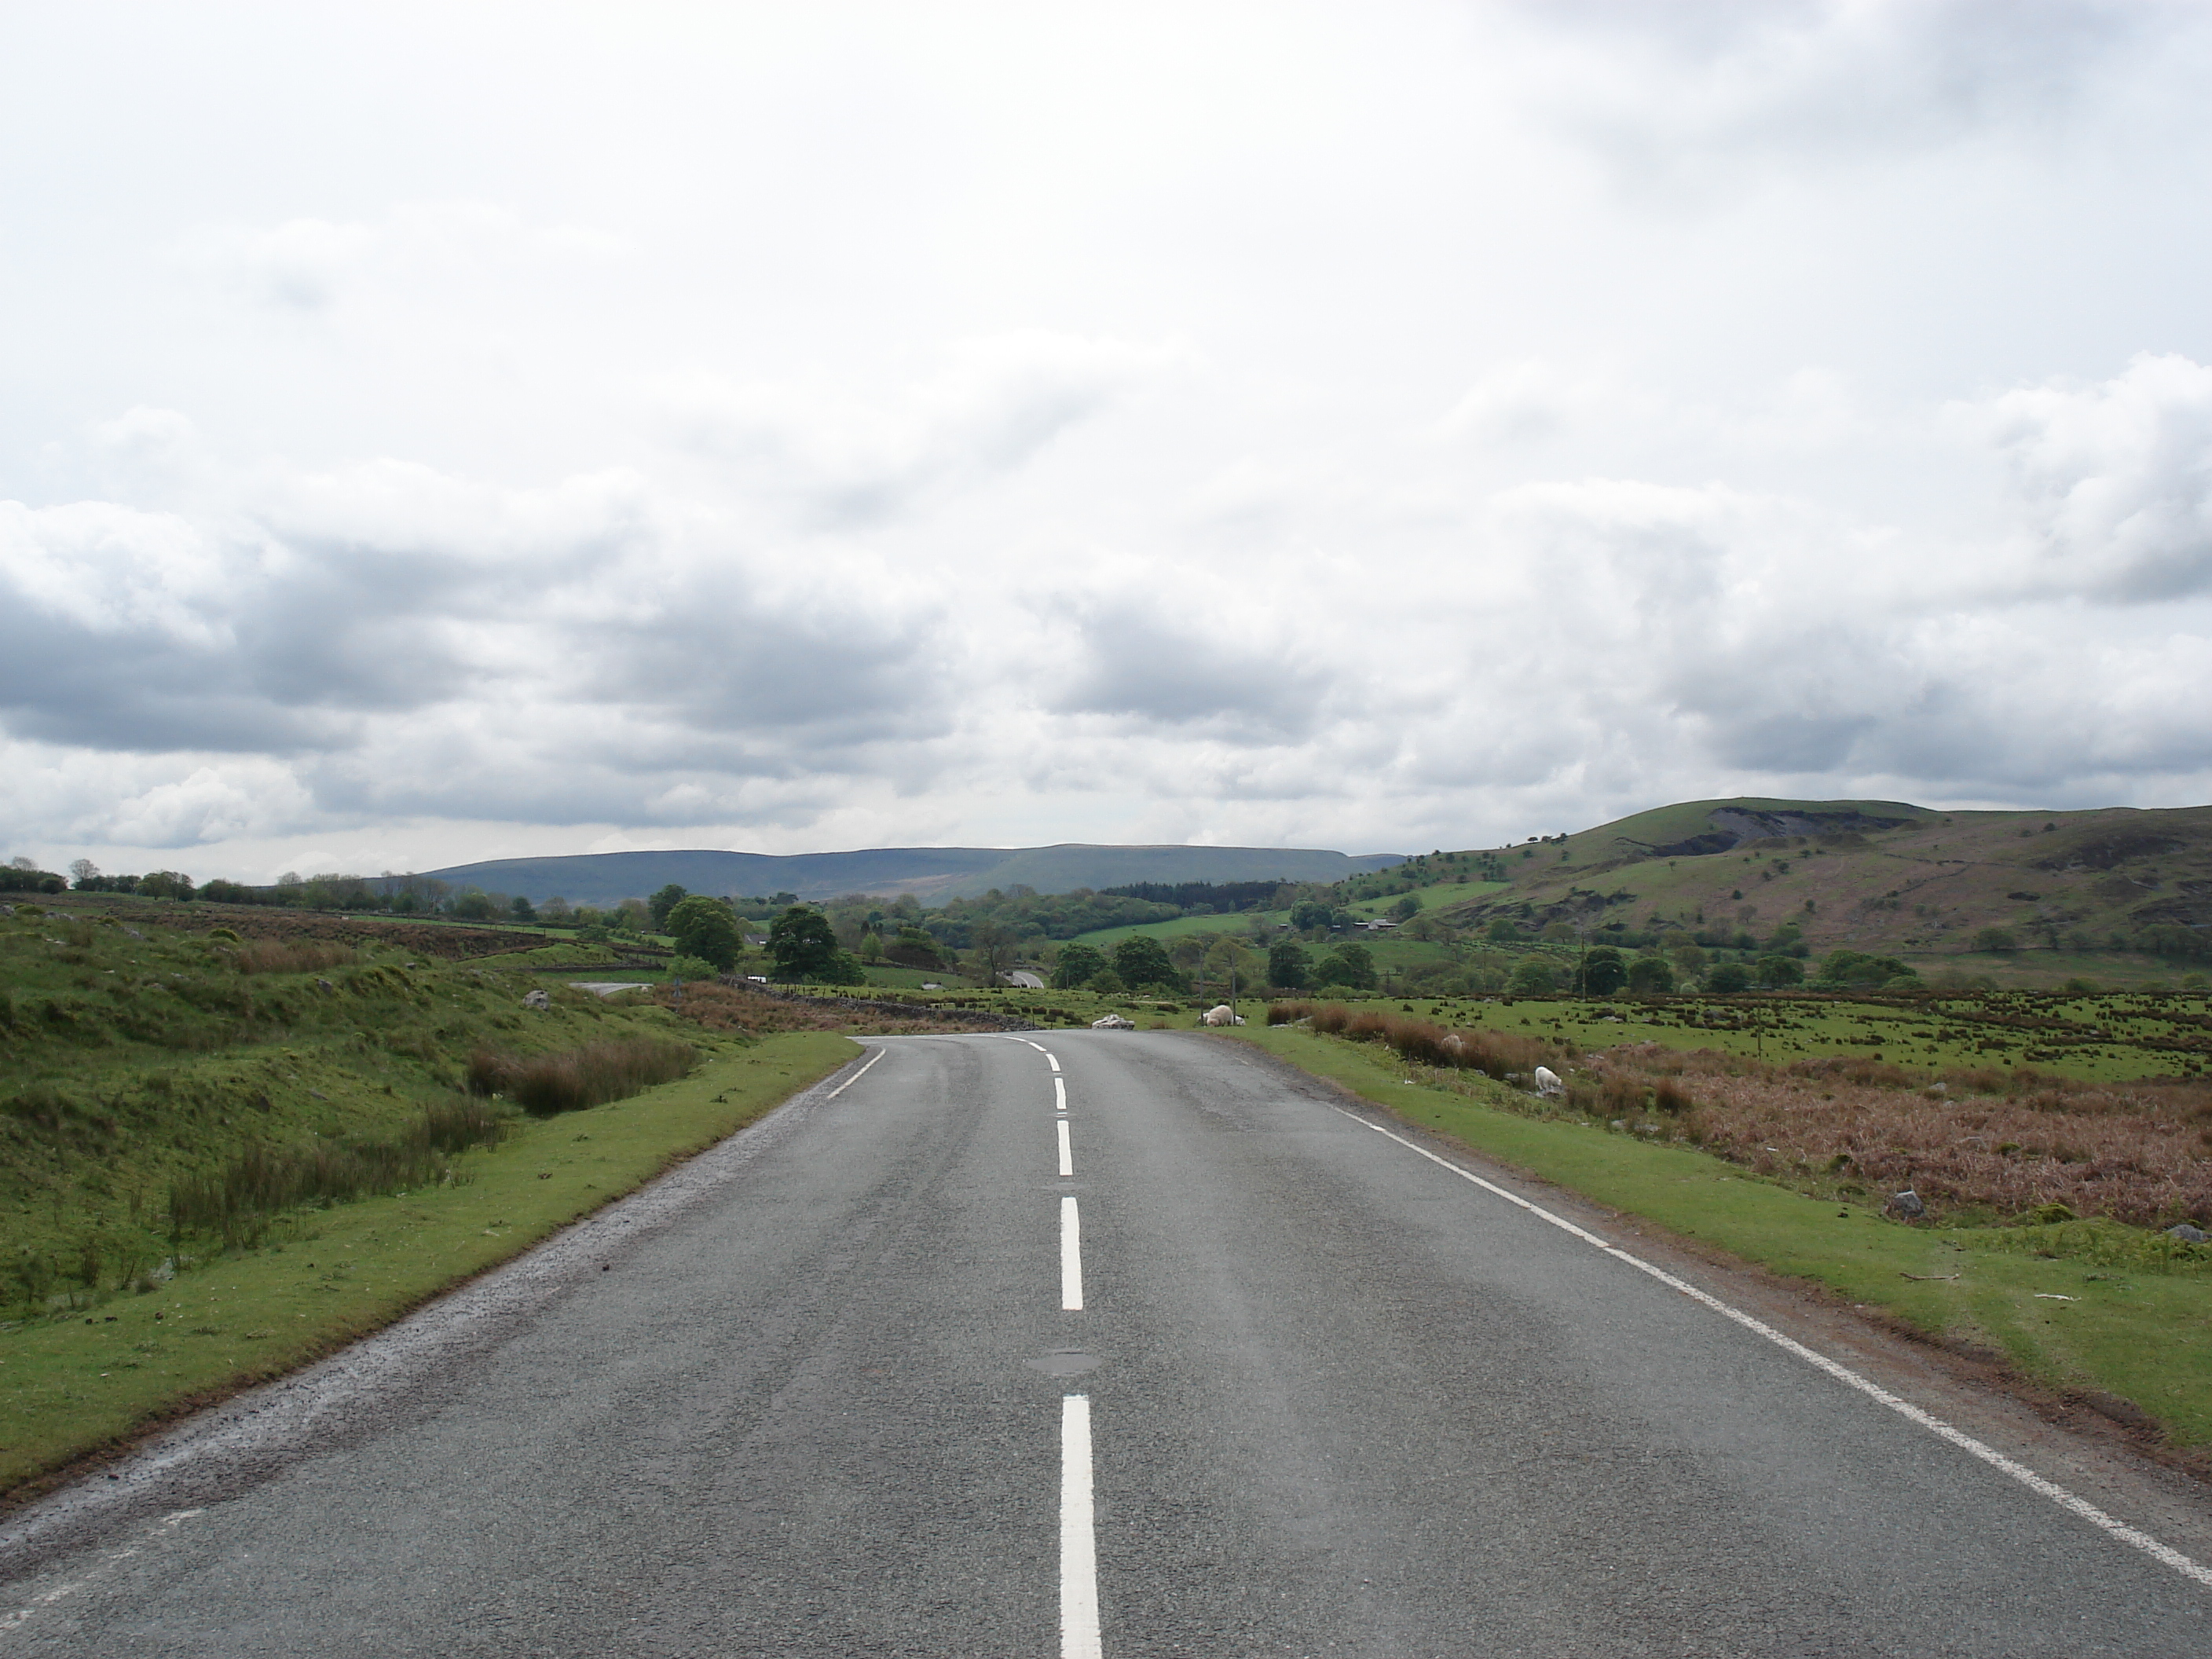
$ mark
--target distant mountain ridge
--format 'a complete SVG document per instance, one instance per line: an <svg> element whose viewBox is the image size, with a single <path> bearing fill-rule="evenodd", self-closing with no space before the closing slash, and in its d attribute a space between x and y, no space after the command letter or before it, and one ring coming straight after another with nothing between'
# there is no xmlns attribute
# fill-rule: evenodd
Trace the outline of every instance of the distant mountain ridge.
<svg viewBox="0 0 2212 1659"><path fill-rule="evenodd" d="M645 896L670 884L708 895L763 896L788 891L803 899L821 900L855 892L893 896L910 892L928 903L1021 884L1047 894L1141 882L1283 880L1329 883L1402 862L1399 854L1354 855L1326 849L1066 843L1022 848L913 848L776 855L709 849L594 854L487 860L420 872L461 889L471 887L542 902L557 894L573 904L611 905L629 896Z"/></svg>

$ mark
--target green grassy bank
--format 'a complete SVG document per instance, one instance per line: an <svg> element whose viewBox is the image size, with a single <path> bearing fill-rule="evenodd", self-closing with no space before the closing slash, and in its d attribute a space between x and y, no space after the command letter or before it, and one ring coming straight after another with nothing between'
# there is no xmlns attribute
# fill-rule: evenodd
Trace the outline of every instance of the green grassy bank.
<svg viewBox="0 0 2212 1659"><path fill-rule="evenodd" d="M1409 1067L1387 1050L1287 1027L1254 1026L1223 1035L1255 1044L1315 1075L1336 1081L1402 1119L1598 1202L1784 1275L1806 1279L1926 1334L1996 1351L2023 1376L2057 1391L2113 1395L2154 1419L2176 1449L2212 1445L2212 1266L2161 1259L2156 1240L2108 1223L1942 1230L1888 1221L1868 1207L1814 1198L1688 1147L1646 1144L1584 1121L1534 1117L1508 1108L1520 1098L1505 1085L1460 1074L1472 1095L1409 1078Z"/></svg>
<svg viewBox="0 0 2212 1659"><path fill-rule="evenodd" d="M359 1200L283 1217L257 1248L211 1256L169 1278L142 1277L141 1289L102 1295L67 1313L15 1322L0 1333L0 1491L21 1498L53 1474L167 1419L241 1387L281 1375L385 1325L435 1295L497 1264L735 1131L860 1052L850 1039L828 1032L793 1032L715 1052L687 1077L610 1104L523 1123L501 1144L453 1158L448 1179L419 1191Z"/></svg>

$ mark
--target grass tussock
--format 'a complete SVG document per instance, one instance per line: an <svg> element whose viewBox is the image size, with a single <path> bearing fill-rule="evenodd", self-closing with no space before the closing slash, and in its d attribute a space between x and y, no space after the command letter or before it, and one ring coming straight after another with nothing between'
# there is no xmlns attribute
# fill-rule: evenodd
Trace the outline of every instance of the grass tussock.
<svg viewBox="0 0 2212 1659"><path fill-rule="evenodd" d="M698 1061L698 1052L689 1044L653 1036L599 1041L563 1052L520 1057L481 1047L469 1059L467 1085L472 1095L505 1097L534 1115L548 1115L588 1108L624 1098L688 1074Z"/></svg>
<svg viewBox="0 0 2212 1659"><path fill-rule="evenodd" d="M228 1249L253 1248L279 1217L305 1206L335 1203L444 1182L451 1177L449 1158L475 1146L495 1145L506 1135L510 1122L485 1100L463 1097L430 1104L401 1135L391 1140L350 1145L321 1142L295 1149L252 1146L216 1172L179 1178L170 1184L167 1210L173 1241L196 1235L219 1237Z"/></svg>
<svg viewBox="0 0 2212 1659"><path fill-rule="evenodd" d="M235 947L235 963L240 972L250 974L324 973L337 968L356 965L361 959L358 951L349 945L328 941L246 939Z"/></svg>

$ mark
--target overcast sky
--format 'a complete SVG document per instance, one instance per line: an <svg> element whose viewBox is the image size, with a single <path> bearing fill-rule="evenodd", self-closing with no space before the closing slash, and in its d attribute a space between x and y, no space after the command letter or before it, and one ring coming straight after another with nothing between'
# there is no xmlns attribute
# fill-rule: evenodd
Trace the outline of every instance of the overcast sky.
<svg viewBox="0 0 2212 1659"><path fill-rule="evenodd" d="M512 854L702 845L778 852L890 844L1182 841L1415 852L1575 829L1668 800L1739 793L2063 807L2212 799L2212 7L2069 0L1103 5L472 6L11 5L0 23L0 854L267 880L285 869L378 872Z"/></svg>

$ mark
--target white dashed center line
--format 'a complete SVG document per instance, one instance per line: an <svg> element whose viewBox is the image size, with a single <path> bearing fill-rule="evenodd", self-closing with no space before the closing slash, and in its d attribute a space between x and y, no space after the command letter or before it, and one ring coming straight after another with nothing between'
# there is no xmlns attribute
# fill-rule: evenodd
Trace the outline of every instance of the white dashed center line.
<svg viewBox="0 0 2212 1659"><path fill-rule="evenodd" d="M1084 1306L1079 1212L1076 1196L1070 1194L1062 1196L1060 1214L1061 1304L1064 1311L1080 1311Z"/></svg>
<svg viewBox="0 0 2212 1659"><path fill-rule="evenodd" d="M1057 1131L1059 1163L1058 1172L1062 1178L1073 1176L1072 1149L1069 1122L1064 1118L1056 1122Z"/></svg>
<svg viewBox="0 0 2212 1659"><path fill-rule="evenodd" d="M1060 1613L1062 1659L1099 1659L1102 1654L1097 1581L1093 1504L1093 1475L1090 1402L1085 1395L1064 1396L1061 1431L1062 1450L1060 1528Z"/></svg>

